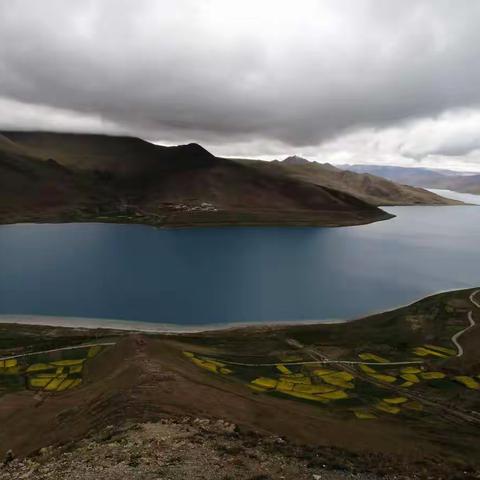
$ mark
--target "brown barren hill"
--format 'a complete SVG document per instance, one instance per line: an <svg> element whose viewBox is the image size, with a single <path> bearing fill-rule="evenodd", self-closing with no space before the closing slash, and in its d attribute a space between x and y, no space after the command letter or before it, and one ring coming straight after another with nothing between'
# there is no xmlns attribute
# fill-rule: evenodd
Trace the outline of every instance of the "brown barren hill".
<svg viewBox="0 0 480 480"><path fill-rule="evenodd" d="M36 132L3 132L0 150L5 161L18 163L17 170L24 167L39 173L31 185L59 185L66 199L64 204L56 198L56 206L65 208L71 221L91 220L145 223L163 226L228 225L307 225L330 226L361 224L391 218L389 214L348 193L295 178L278 171L263 171L253 166L214 156L197 143L172 147L159 146L137 138L84 134L71 134ZM19 222L36 216L42 221L43 190L25 188L27 179L16 176L8 180L12 190L3 202L7 211L14 203ZM23 208L22 191L30 190L28 204ZM36 198L40 207L34 208ZM58 220L65 220L65 213Z"/></svg>
<svg viewBox="0 0 480 480"><path fill-rule="evenodd" d="M69 213L95 202L90 196L91 185L81 175L75 175L68 169L49 159L41 161L0 134L0 223L8 223L18 221L53 220L60 221L64 218L68 218Z"/></svg>
<svg viewBox="0 0 480 480"><path fill-rule="evenodd" d="M375 205L391 206L396 205L457 205L461 202L445 198L421 188L400 184L375 175L358 173L340 169L328 164L323 164L312 162L297 156L291 156L282 161L265 162L257 161L242 161L243 164L251 164L264 171L274 171L305 182L342 191Z"/></svg>
<svg viewBox="0 0 480 480"><path fill-rule="evenodd" d="M459 172L450 170L393 166L375 165L342 165L343 168L359 173L367 173L371 174L404 184L409 185L428 188L445 189L466 193L475 194L480 194L480 174L477 172Z"/></svg>

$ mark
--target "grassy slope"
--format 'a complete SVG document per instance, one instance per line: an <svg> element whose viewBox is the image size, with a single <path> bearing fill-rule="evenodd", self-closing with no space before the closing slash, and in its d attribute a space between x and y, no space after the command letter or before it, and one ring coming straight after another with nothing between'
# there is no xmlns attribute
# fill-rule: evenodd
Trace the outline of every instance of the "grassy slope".
<svg viewBox="0 0 480 480"><path fill-rule="evenodd" d="M269 361L276 363L286 355L303 355L301 351L291 347L286 340L292 338L326 353L330 358L353 359L362 351L371 351L393 360L409 358L413 347L427 343L448 346L453 329L462 329L466 323L466 312L473 307L468 301L470 289L436 295L399 309L343 324L265 327L176 335L142 335L119 332L118 344L87 365L85 385L76 391L55 395L43 395L24 392L0 396L0 444L23 454L45 445L81 438L92 428L101 428L109 424L118 424L126 420L146 421L163 416L203 416L227 419L245 428L284 436L292 441L306 446L310 452L333 448L334 455L351 465L373 471L418 474L420 478L452 478L456 471L479 467L478 426L449 415L433 407L427 407L423 413L394 415L383 414L375 421L355 420L350 412L334 405L327 407L274 395L252 393L245 385L241 377L223 378L200 369L181 354L185 349L201 354L247 362ZM5 326L1 327L2 336L10 339L0 350L4 354L16 348L29 350L43 347L46 337L51 345L55 337L69 344L105 337L111 340L115 332L107 331L83 331L34 326ZM454 410L470 412L480 408L479 394L451 381L432 386L428 382L412 388L425 398L440 402ZM427 362L427 369L445 371L449 376L479 374L478 330L473 330L464 340L466 349L464 359L448 358ZM388 392L361 384L354 390L366 399L388 396ZM255 370L246 372L247 377L265 374ZM22 435L28 424L30 436ZM477 310L474 318L480 320Z"/></svg>
<svg viewBox="0 0 480 480"><path fill-rule="evenodd" d="M172 147L157 146L136 138L69 134L4 132L0 150L4 159L3 171L7 172L9 162L23 163L36 172L35 179L24 171L8 178L4 183L14 185L3 202L8 206L20 204L16 209L18 218L33 219L43 207L34 209L35 199L43 206L45 187L55 185L61 186L65 201L60 198L51 203L59 210L63 210L60 220L69 215L71 220L91 220L151 223L161 225L220 225L224 224L283 225L342 225L364 223L389 218L384 212L348 194L295 179L278 172L265 172L225 159L215 157L198 145L194 144ZM30 199L23 207L22 192ZM210 207L200 207L206 201Z"/></svg>

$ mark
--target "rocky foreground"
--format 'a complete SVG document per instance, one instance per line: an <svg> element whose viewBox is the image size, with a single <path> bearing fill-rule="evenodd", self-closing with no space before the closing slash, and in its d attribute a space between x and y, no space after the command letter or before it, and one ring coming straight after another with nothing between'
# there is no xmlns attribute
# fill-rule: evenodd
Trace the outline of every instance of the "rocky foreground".
<svg viewBox="0 0 480 480"><path fill-rule="evenodd" d="M326 451L322 454L290 445L284 439L277 437L263 437L250 432L240 432L238 426L218 420L181 418L183 419L166 419L156 423L134 424L126 425L120 428L111 426L78 442L73 442L58 448L44 447L34 456L24 459L16 459L13 452L9 452L0 470L0 480L27 479L83 480L194 479L224 480L233 479L263 480L276 479L321 480L345 480L349 479L372 480L379 478L373 475L336 469L332 459L332 452ZM392 479L407 478L394 475L386 478Z"/></svg>

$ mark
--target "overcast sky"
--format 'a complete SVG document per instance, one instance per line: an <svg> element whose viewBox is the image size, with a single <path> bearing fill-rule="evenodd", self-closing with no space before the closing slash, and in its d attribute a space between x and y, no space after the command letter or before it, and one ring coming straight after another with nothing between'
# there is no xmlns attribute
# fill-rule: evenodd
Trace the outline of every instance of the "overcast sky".
<svg viewBox="0 0 480 480"><path fill-rule="evenodd" d="M375 163L430 166L480 171L480 2L473 0L317 0L10 0L0 2L0 128L127 133L169 145L197 141L219 155L273 159L296 153L322 162L345 163Z"/></svg>

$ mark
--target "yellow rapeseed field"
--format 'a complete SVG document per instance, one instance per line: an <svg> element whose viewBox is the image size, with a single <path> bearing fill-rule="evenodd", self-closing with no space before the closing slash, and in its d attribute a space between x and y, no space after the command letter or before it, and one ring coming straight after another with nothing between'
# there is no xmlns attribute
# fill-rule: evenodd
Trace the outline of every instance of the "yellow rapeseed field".
<svg viewBox="0 0 480 480"><path fill-rule="evenodd" d="M205 369L213 373L228 375L234 371L226 367L225 363L223 363L214 359L206 357L198 358L194 356L191 352L182 352L188 358L196 365L201 368Z"/></svg>
<svg viewBox="0 0 480 480"><path fill-rule="evenodd" d="M419 383L420 381L417 375L413 374L402 374L401 376L405 381L413 383Z"/></svg>
<svg viewBox="0 0 480 480"><path fill-rule="evenodd" d="M285 365L281 364L277 364L276 367L282 374L287 375L291 375L292 373Z"/></svg>
<svg viewBox="0 0 480 480"><path fill-rule="evenodd" d="M442 379L445 378L446 375L444 373L440 372L433 371L431 372L425 372L421 373L421 377L426 380L438 379Z"/></svg>
<svg viewBox="0 0 480 480"><path fill-rule="evenodd" d="M360 363L359 368L365 373L369 373L367 374L376 373L376 371L371 367L367 365L361 364Z"/></svg>
<svg viewBox="0 0 480 480"><path fill-rule="evenodd" d="M191 358L192 362L196 365L213 373L217 373L217 366L214 364L210 362L206 361L196 358Z"/></svg>
<svg viewBox="0 0 480 480"><path fill-rule="evenodd" d="M87 355L88 358L92 358L96 356L101 350L101 346L96 345L89 348Z"/></svg>
<svg viewBox="0 0 480 480"><path fill-rule="evenodd" d="M455 376L454 379L465 386L470 389L479 390L480 388L480 384L474 378L467 376Z"/></svg>
<svg viewBox="0 0 480 480"><path fill-rule="evenodd" d="M42 371L52 369L52 366L48 364L44 363L36 363L38 364L33 364L31 365L26 369L27 373L34 372Z"/></svg>
<svg viewBox="0 0 480 480"><path fill-rule="evenodd" d="M292 383L299 384L304 384L308 385L311 384L311 379L308 377L304 376L300 374L301 375L284 375L280 376L280 379L285 380Z"/></svg>
<svg viewBox="0 0 480 480"><path fill-rule="evenodd" d="M254 385L259 387L268 389L272 389L277 387L278 382L277 380L265 377L260 377L250 382Z"/></svg>
<svg viewBox="0 0 480 480"><path fill-rule="evenodd" d="M384 374L380 374L376 373L377 374L371 374L369 375L379 381L387 383L393 383L396 381L396 377L389 375Z"/></svg>
<svg viewBox="0 0 480 480"><path fill-rule="evenodd" d="M297 392L313 394L318 394L329 393L335 390L335 388L331 386L321 385L304 385L298 384L293 386L293 391ZM277 388L280 390L280 384Z"/></svg>
<svg viewBox="0 0 480 480"><path fill-rule="evenodd" d="M252 384L248 384L247 386L251 389L258 392L262 392L266 391L266 389Z"/></svg>
<svg viewBox="0 0 480 480"><path fill-rule="evenodd" d="M34 377L30 377L32 378L29 378L29 386L33 388L44 388L51 380L51 378Z"/></svg>
<svg viewBox="0 0 480 480"><path fill-rule="evenodd" d="M423 406L419 401L413 400L415 401L410 401L406 403L403 404L402 407L405 408L416 411L421 411L423 410Z"/></svg>
<svg viewBox="0 0 480 480"><path fill-rule="evenodd" d="M59 386L57 389L58 392L63 391L69 389L75 380L76 379L70 379L66 378Z"/></svg>
<svg viewBox="0 0 480 480"><path fill-rule="evenodd" d="M313 370L313 375L321 377L325 375L328 375L332 373L335 373L335 370L328 369L322 368L317 369Z"/></svg>
<svg viewBox="0 0 480 480"><path fill-rule="evenodd" d="M83 369L83 364L79 364L81 365L74 365L70 367L69 368L69 372L70 374L75 373L81 373Z"/></svg>
<svg viewBox="0 0 480 480"><path fill-rule="evenodd" d="M421 373L422 370L420 368L416 367L406 367L402 369L401 368L401 373L404 374L416 374Z"/></svg>
<svg viewBox="0 0 480 480"><path fill-rule="evenodd" d="M441 358L447 358L448 356L443 353L424 347L418 347L414 348L413 352L415 355L423 357L428 356L435 356Z"/></svg>
<svg viewBox="0 0 480 480"><path fill-rule="evenodd" d="M326 383L343 388L354 389L354 384L350 382L354 377L350 373L342 371L337 372L320 377Z"/></svg>
<svg viewBox="0 0 480 480"><path fill-rule="evenodd" d="M372 353L366 352L358 355L362 360L367 361L371 361L379 363L386 363L389 361L388 360L378 355Z"/></svg>
<svg viewBox="0 0 480 480"><path fill-rule="evenodd" d="M291 391L282 391L282 393L284 393L294 397L317 402L326 403L328 402L328 400L320 397L321 396L304 393Z"/></svg>
<svg viewBox="0 0 480 480"><path fill-rule="evenodd" d="M59 375L61 376L54 377L44 388L45 390L50 391L56 391L62 382L66 379L66 375Z"/></svg>
<svg viewBox="0 0 480 480"><path fill-rule="evenodd" d="M395 405L402 404L408 401L408 399L404 397L392 397L388 398L383 398L383 402Z"/></svg>
<svg viewBox="0 0 480 480"><path fill-rule="evenodd" d="M341 390L334 390L336 391L328 392L323 394L317 395L323 399L334 400L344 399L348 398L348 394L345 391Z"/></svg>
<svg viewBox="0 0 480 480"><path fill-rule="evenodd" d="M397 414L400 412L400 408L396 406L391 405L382 401L376 404L375 407L376 408L381 411L392 414Z"/></svg>
<svg viewBox="0 0 480 480"><path fill-rule="evenodd" d="M431 350L435 350L445 354L449 356L452 356L456 354L456 351L450 348L428 344L426 344L425 347Z"/></svg>
<svg viewBox="0 0 480 480"><path fill-rule="evenodd" d="M353 412L358 419L374 419L378 418L374 414L364 410L354 410Z"/></svg>
<svg viewBox="0 0 480 480"><path fill-rule="evenodd" d="M277 386L277 390L284 391L292 391L296 385L292 382L281 378L278 382Z"/></svg>
<svg viewBox="0 0 480 480"><path fill-rule="evenodd" d="M70 359L72 360L65 359L67 360L62 360L51 362L51 365L58 367L80 365L84 363L85 359Z"/></svg>

